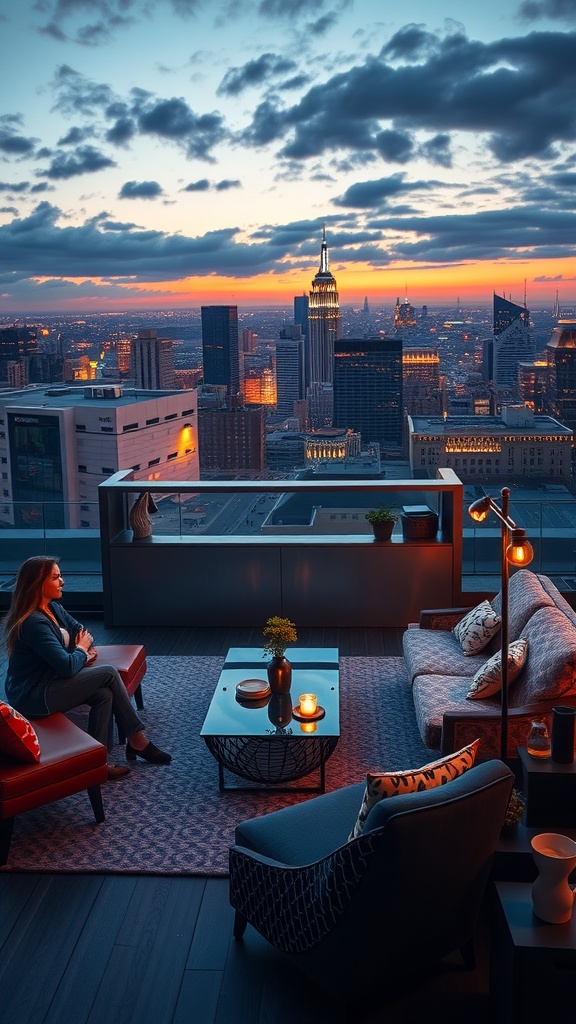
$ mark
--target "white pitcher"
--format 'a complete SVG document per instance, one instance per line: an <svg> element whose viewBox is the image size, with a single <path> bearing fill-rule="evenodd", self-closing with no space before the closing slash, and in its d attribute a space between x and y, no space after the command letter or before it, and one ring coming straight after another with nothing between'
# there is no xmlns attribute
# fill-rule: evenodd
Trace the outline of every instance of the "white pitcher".
<svg viewBox="0 0 576 1024"><path fill-rule="evenodd" d="M533 912L536 916L547 923L560 924L570 920L574 903L575 893L568 882L568 877L576 866L576 842L563 835L554 833L541 833L531 840L533 855L539 873L532 887Z"/></svg>

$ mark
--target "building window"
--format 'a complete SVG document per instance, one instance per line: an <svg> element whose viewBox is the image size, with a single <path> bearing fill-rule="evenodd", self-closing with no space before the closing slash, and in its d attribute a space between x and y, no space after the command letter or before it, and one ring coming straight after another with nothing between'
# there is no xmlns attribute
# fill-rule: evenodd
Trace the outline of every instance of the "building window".
<svg viewBox="0 0 576 1024"><path fill-rule="evenodd" d="M184 410L181 412L181 416L195 415L194 414L195 410L193 409L187 409L189 410Z"/></svg>
<svg viewBox="0 0 576 1024"><path fill-rule="evenodd" d="M102 473L108 475L113 474L117 471L115 469L106 467L102 467Z"/></svg>
<svg viewBox="0 0 576 1024"><path fill-rule="evenodd" d="M7 459L6 457L2 457L0 460L1 463L3 464L7 464Z"/></svg>
<svg viewBox="0 0 576 1024"><path fill-rule="evenodd" d="M170 420L177 418L178 413L173 413L165 416L164 419L165 421Z"/></svg>
<svg viewBox="0 0 576 1024"><path fill-rule="evenodd" d="M90 523L89 521L81 519L80 523L81 527L84 527L89 528L91 524Z"/></svg>
<svg viewBox="0 0 576 1024"><path fill-rule="evenodd" d="M132 471L139 471L141 467L140 464L139 464L132 466Z"/></svg>
<svg viewBox="0 0 576 1024"><path fill-rule="evenodd" d="M138 429L138 423L129 423L131 424L124 425L122 429L123 429L123 433L124 432L131 430Z"/></svg>
<svg viewBox="0 0 576 1024"><path fill-rule="evenodd" d="M81 504L80 509L81 507L81 511L89 512L90 510L90 506L87 504Z"/></svg>
<svg viewBox="0 0 576 1024"><path fill-rule="evenodd" d="M83 424L76 424L75 428L77 432L78 431L84 431L86 430L86 426Z"/></svg>
<svg viewBox="0 0 576 1024"><path fill-rule="evenodd" d="M177 458L178 454L177 450L176 452L170 453L168 454L167 459L167 460L171 460Z"/></svg>
<svg viewBox="0 0 576 1024"><path fill-rule="evenodd" d="M114 427L108 427L105 426L101 427L101 432L113 432Z"/></svg>
<svg viewBox="0 0 576 1024"><path fill-rule="evenodd" d="M85 473L87 472L87 468L85 465L81 465L79 464L77 468L79 473Z"/></svg>
<svg viewBox="0 0 576 1024"><path fill-rule="evenodd" d="M148 462L148 467L159 464L160 460L161 459L157 458Z"/></svg>
<svg viewBox="0 0 576 1024"><path fill-rule="evenodd" d="M159 422L159 417L155 417L146 420L146 425L151 425L155 424Z"/></svg>

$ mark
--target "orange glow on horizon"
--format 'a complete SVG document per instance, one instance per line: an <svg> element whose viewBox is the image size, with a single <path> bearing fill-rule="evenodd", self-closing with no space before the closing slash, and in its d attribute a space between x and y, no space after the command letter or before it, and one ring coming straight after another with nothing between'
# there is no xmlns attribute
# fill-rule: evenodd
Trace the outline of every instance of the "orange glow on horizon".
<svg viewBox="0 0 576 1024"><path fill-rule="evenodd" d="M493 291L511 297L513 301L523 302L525 281L528 307L539 302L553 304L557 289L561 305L576 304L576 278L573 259L532 260L529 256L515 260L489 261L436 267L418 264L396 264L377 269L360 263L345 264L332 261L331 269L337 281L341 307L362 304L366 296L372 304L388 306L407 296L413 304L453 304L458 296L461 305L491 304ZM102 289L101 293L65 300L62 306L72 310L90 309L94 310L180 308L210 304L292 306L294 296L309 293L316 267L312 265L308 274L289 270L282 274L265 274L244 278L230 278L214 275L153 284L132 282L115 285L113 295L109 294L110 280L78 278L67 279L79 286L88 280Z"/></svg>

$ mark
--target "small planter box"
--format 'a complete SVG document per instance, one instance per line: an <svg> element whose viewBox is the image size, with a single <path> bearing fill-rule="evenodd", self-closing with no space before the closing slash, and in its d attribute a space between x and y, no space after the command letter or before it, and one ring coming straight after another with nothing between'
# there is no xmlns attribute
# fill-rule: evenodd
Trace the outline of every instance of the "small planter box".
<svg viewBox="0 0 576 1024"><path fill-rule="evenodd" d="M438 530L438 514L425 505L413 505L409 506L403 506L401 518L403 537L406 540L429 540L435 538Z"/></svg>

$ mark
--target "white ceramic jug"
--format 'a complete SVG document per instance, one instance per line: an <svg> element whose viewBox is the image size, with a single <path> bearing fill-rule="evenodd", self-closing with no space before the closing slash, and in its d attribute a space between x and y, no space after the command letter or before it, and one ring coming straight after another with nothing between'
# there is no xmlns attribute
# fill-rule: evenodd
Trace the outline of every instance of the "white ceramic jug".
<svg viewBox="0 0 576 1024"><path fill-rule="evenodd" d="M560 924L569 921L572 913L575 894L568 881L569 876L576 866L576 842L565 836L554 833L543 833L534 837L531 841L534 859L539 873L532 887L532 898L534 914L546 923Z"/></svg>

